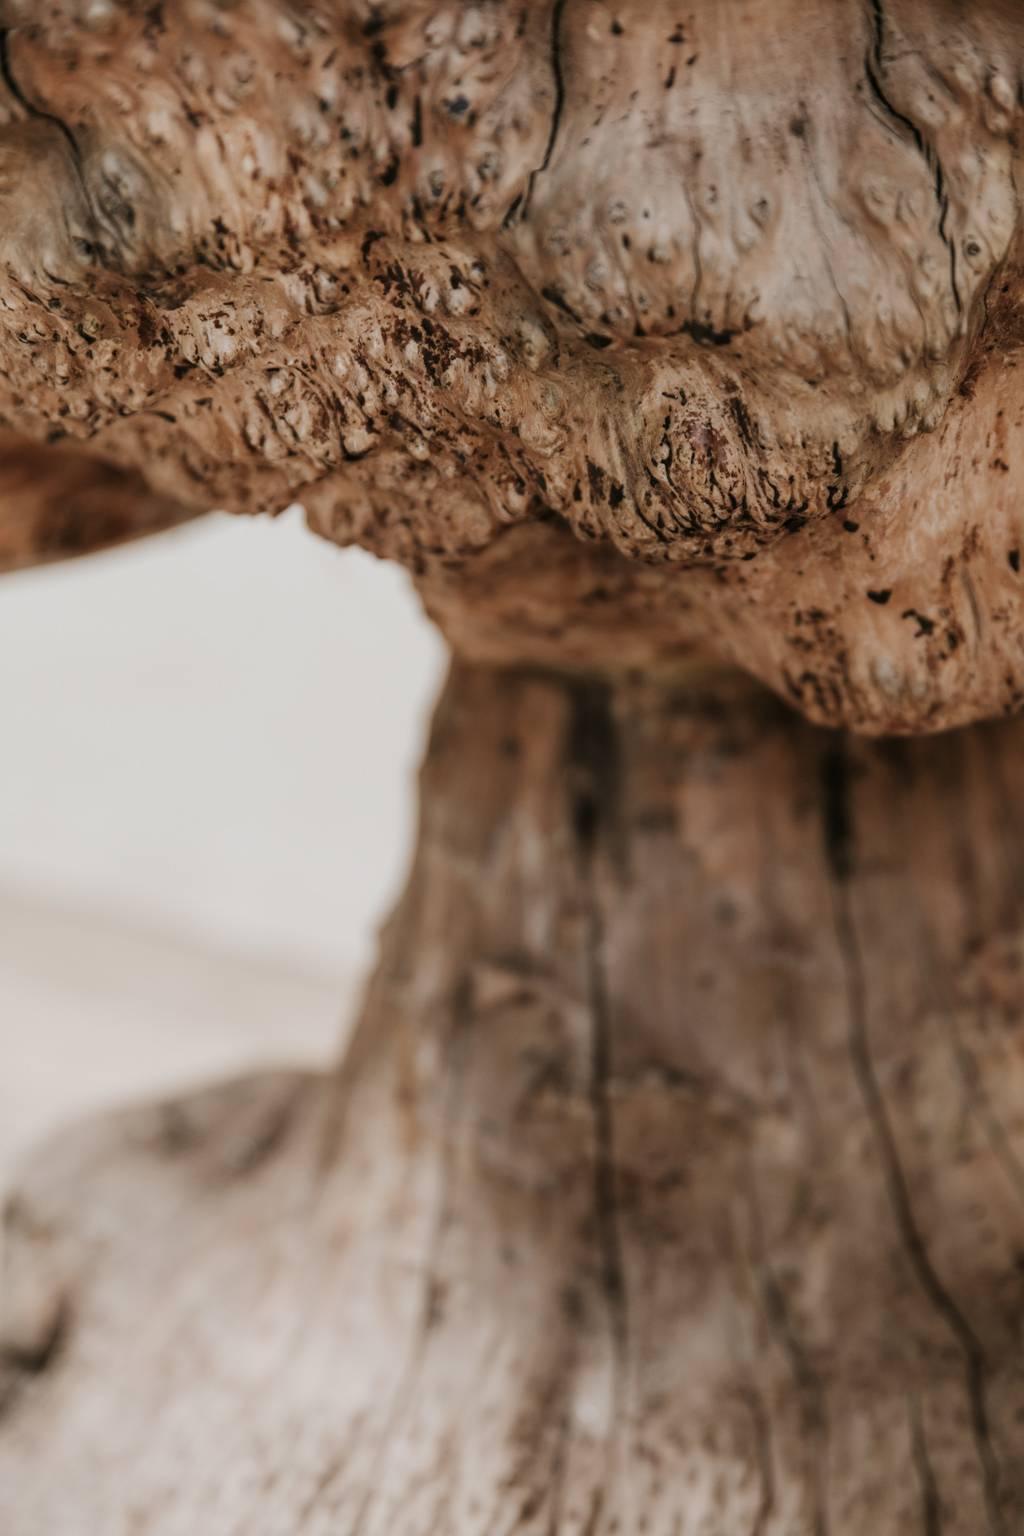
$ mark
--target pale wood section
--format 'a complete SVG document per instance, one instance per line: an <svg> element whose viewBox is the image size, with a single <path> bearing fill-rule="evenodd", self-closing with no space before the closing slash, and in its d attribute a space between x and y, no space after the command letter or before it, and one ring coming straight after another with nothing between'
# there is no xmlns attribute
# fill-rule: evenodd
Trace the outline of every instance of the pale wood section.
<svg viewBox="0 0 1024 1536"><path fill-rule="evenodd" d="M294 1536L613 1536L734 1536L1014 1536L1024 1520L1024 1279L1024 1072L1022 1068L1024 817L1014 792L1024 726L1003 724L917 744L854 744L806 725L746 685L685 693L457 667L438 712L424 774L421 842L409 888L388 930L357 1036L337 1076L269 1076L118 1116L66 1137L34 1162L8 1211L0 1507L4 1536L216 1536L255 1531Z"/></svg>

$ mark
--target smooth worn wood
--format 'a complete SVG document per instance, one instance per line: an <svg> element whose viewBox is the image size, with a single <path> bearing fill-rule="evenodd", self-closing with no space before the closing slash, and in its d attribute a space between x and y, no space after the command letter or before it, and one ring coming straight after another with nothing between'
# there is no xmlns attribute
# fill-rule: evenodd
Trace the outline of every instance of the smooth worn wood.
<svg viewBox="0 0 1024 1536"><path fill-rule="evenodd" d="M115 1116L69 1134L31 1162L7 1210L0 1436L0 1529L8 1536L640 1536L1013 1536L1024 1527L1024 815L1016 791L1024 724L1001 724L916 743L860 744L806 725L767 695L734 680L676 689L456 665L438 711L424 769L421 837L408 890L388 928L355 1043L336 1076L259 1078Z"/></svg>

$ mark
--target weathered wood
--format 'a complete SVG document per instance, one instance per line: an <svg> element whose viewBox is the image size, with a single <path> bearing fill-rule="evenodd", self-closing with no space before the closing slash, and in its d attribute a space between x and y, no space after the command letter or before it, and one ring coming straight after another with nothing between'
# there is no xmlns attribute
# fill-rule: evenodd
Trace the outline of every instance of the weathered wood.
<svg viewBox="0 0 1024 1536"><path fill-rule="evenodd" d="M1024 14L1017 0L894 0L418 0L163 0L0 0L0 428L119 467L166 508L275 511L300 498L319 532L404 561L477 654L559 666L580 650L665 664L684 652L748 668L814 718L880 734L932 730L1017 711L1024 697L1021 348ZM500 590L501 626L473 598L507 563L506 536L521 557L516 585ZM563 532L558 559L569 586L544 580L555 528Z"/></svg>
<svg viewBox="0 0 1024 1536"><path fill-rule="evenodd" d="M7 1212L0 1467L0 1524L5 1536L328 1536L909 1536L1014 1536L1024 1525L1024 812L1015 793L1024 724L1004 724L916 743L860 744L804 724L767 695L735 681L676 687L456 666L438 711L423 777L422 833L408 891L391 921L354 1045L336 1077L270 1077L123 1114L70 1134L32 1162Z"/></svg>
<svg viewBox="0 0 1024 1536"><path fill-rule="evenodd" d="M1022 373L1024 16L1018 0L703 0L487 0L252 0L0 0L0 567L94 546L210 507L273 512L300 495L316 530L405 562L458 656L425 768L422 841L351 1051L336 1078L273 1077L130 1113L72 1135L33 1162L8 1209L0 1398L0 1526L5 1536L788 1536L1015 1536L1024 1526L1024 1068L1024 825L1013 794L1024 726L1014 723L906 746L866 745L819 733L725 669L742 666L814 719L886 736L1018 713L1024 696L1024 377Z"/></svg>

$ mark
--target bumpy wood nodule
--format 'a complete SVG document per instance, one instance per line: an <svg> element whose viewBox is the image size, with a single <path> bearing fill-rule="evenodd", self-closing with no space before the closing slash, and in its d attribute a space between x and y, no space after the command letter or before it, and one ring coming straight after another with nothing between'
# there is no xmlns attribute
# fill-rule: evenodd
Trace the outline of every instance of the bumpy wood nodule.
<svg viewBox="0 0 1024 1536"><path fill-rule="evenodd" d="M90 478L134 477L146 499L145 527L210 508L275 512L299 497L319 532L406 562L467 656L564 666L582 651L610 666L626 651L652 667L693 656L741 664L814 718L875 733L924 731L1018 711L1024 696L1024 386L1021 371L1024 13L1018 0L446 0L161 0L0 0L0 425L24 453L56 448L94 460ZM41 517L30 490L0 522L25 521L15 558L27 558ZM58 528L58 547L86 548L97 534L89 507ZM54 551L52 520L42 517L40 552Z"/></svg>
<svg viewBox="0 0 1024 1536"><path fill-rule="evenodd" d="M766 695L731 687L683 694L457 666L439 709L423 778L422 832L409 888L389 928L353 1048L336 1077L259 1079L128 1114L66 1138L36 1163L7 1210L7 1301L0 1416L0 1524L6 1536L271 1536L1015 1536L1024 1522L1024 939L1024 816L1015 790L1024 726L1004 723L921 743L852 744L801 722Z"/></svg>

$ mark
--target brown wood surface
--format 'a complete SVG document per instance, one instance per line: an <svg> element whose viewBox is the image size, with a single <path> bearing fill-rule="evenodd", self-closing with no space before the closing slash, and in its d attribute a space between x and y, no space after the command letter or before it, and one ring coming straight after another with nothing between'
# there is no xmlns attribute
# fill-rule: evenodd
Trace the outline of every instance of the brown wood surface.
<svg viewBox="0 0 1024 1536"><path fill-rule="evenodd" d="M388 928L353 1048L335 1077L265 1077L125 1114L68 1135L31 1163L9 1208L0 1451L0 1524L6 1536L224 1536L238 1532L380 1536L710 1536L1012 1536L1024 1526L1024 1016L1024 817L1016 790L1024 726L1006 723L914 743L860 744L810 726L744 683L670 689L457 666L439 707L424 771L421 836L408 890Z"/></svg>
<svg viewBox="0 0 1024 1536"><path fill-rule="evenodd" d="M301 497L316 531L404 562L456 655L426 761L420 845L351 1049L336 1074L245 1081L96 1122L32 1158L6 1209L0 1355L0 1534L41 1536L1018 1536L1024 1529L1024 814L1018 802L1024 725L1013 721L1024 699L1024 388L1021 359L1024 13L1018 0L488 0L251 0L0 0L0 569L90 548L211 508L274 512Z"/></svg>
<svg viewBox="0 0 1024 1536"><path fill-rule="evenodd" d="M242 6L217 0L0 0L0 428L46 453L76 454L86 483L106 488L119 529L132 524L127 488L137 485L139 528L212 508L274 512L300 499L317 531L405 562L467 655L510 662L727 660L753 672L815 719L877 734L913 733L1017 712L1024 694L1024 563L1021 344L1024 16L1018 0L460 0L255 0ZM55 546L106 537L99 511L41 517L36 492L9 483L0 450L0 562Z"/></svg>

